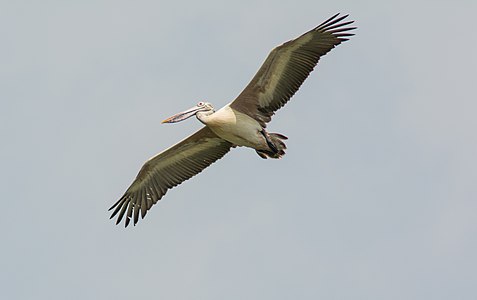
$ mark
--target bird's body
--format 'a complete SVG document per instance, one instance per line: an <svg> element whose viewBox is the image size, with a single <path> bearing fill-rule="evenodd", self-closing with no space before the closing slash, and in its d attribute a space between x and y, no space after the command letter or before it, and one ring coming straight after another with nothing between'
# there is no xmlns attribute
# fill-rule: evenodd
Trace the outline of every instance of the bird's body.
<svg viewBox="0 0 477 300"><path fill-rule="evenodd" d="M208 166L225 155L233 147L242 146L253 148L261 158L281 158L284 154L286 137L280 134L266 132L266 125L276 111L287 103L311 72L320 58L341 42L346 41L356 27L345 27L354 21L339 23L348 16L339 17L337 14L299 37L273 49L261 67L248 85L236 99L222 108L216 111L210 103L200 102L192 108L166 119L162 123L175 123L186 119L195 115L205 126L197 132L175 145L156 155L145 163L134 181L121 198L109 209L113 211L111 218L118 214L117 225L125 215L125 226L133 219L136 225L140 214L143 219L148 210L163 197L168 190L199 173Z"/></svg>
<svg viewBox="0 0 477 300"><path fill-rule="evenodd" d="M237 146L243 146L260 150L268 150L269 148L264 137L260 132L262 130L262 126L253 118L245 114L231 108L230 105L227 105L216 112L210 115L203 117L198 116L198 118L203 124L207 126L218 136L227 141L228 141Z"/></svg>

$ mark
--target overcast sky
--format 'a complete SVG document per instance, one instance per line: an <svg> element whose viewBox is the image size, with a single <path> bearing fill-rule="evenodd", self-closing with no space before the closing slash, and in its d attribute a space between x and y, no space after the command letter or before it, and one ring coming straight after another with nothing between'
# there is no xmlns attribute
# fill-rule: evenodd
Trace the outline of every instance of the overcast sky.
<svg viewBox="0 0 477 300"><path fill-rule="evenodd" d="M188 3L178 1L3 1L0 5L0 91L2 215L0 219L0 299L322 299L477 299L477 93L477 36L475 32L476 1L347 1L199 1ZM195 119L173 125L160 125L160 121L205 99L219 108L234 99L253 76L270 49L309 30L337 12L348 13L359 28L355 36L326 55L290 103L275 116L268 129L289 136L287 153L282 160L261 160L252 149L238 148L199 175L172 190L134 227L115 226L107 210L125 191L145 160L203 126Z"/></svg>

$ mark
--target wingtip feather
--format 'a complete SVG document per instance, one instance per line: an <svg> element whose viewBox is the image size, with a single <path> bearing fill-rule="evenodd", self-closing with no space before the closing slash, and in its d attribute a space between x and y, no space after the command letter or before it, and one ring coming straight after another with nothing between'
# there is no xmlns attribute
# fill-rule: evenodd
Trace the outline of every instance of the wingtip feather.
<svg viewBox="0 0 477 300"><path fill-rule="evenodd" d="M348 14L340 16L339 17L340 13L337 13L313 29L316 31L324 31L332 33L334 32L332 30L336 28L341 29L340 27L346 26L354 23L356 21L352 20L341 23L338 23L345 19L350 15ZM356 27L350 27L345 30L352 30L356 29Z"/></svg>

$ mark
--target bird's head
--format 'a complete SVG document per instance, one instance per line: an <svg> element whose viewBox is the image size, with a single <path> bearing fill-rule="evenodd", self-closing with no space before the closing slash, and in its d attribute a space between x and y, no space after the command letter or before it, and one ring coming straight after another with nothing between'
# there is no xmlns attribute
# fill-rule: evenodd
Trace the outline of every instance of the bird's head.
<svg viewBox="0 0 477 300"><path fill-rule="evenodd" d="M162 123L174 123L182 121L191 117L194 115L197 115L197 117L200 121L200 117L209 115L215 112L215 110L211 103L201 101L201 102L197 103L197 105L187 110L174 115L162 121Z"/></svg>

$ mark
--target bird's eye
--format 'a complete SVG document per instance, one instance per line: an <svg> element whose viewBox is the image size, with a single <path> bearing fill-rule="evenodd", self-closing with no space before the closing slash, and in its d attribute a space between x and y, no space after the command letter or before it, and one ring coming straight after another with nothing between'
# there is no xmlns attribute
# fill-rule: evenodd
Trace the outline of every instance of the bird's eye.
<svg viewBox="0 0 477 300"><path fill-rule="evenodd" d="M204 102L200 102L196 105L200 106L204 106L206 104Z"/></svg>

